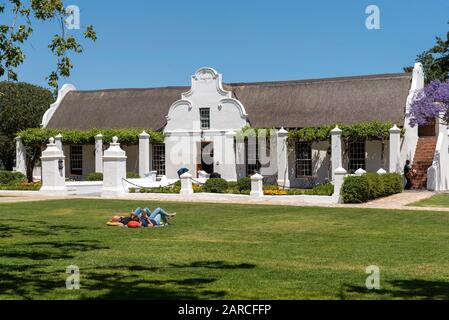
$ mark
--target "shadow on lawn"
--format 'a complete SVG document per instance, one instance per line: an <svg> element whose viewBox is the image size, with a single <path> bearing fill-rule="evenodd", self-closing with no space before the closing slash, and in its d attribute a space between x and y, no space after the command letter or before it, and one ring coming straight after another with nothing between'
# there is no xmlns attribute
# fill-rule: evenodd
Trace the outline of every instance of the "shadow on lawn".
<svg viewBox="0 0 449 320"><path fill-rule="evenodd" d="M11 219L7 222L14 222L18 223L14 225L8 224L0 224L0 238L9 238L15 235L24 236L39 236L43 237L50 236L54 236L63 234L79 235L82 230L86 230L88 228L66 225L54 225L41 221L30 221Z"/></svg>
<svg viewBox="0 0 449 320"><path fill-rule="evenodd" d="M252 269L256 267L256 265L252 264L245 263L237 264L232 264L222 261L195 261L197 262L193 262L186 264L170 264L171 267L180 268L197 268L218 269Z"/></svg>
<svg viewBox="0 0 449 320"><path fill-rule="evenodd" d="M364 287L346 285L344 288L344 292L348 293L369 294L376 294L380 296L385 296L385 298L413 299L424 300L434 300L438 299L445 300L449 300L449 282L437 281L432 281L417 279L410 280L401 280L389 281L388 284L395 288L389 289L373 290L369 290Z"/></svg>
<svg viewBox="0 0 449 320"><path fill-rule="evenodd" d="M85 274L87 285L83 288L91 290L100 290L105 292L97 294L96 299L126 299L141 300L162 299L166 300L187 299L197 300L198 299L220 299L226 295L226 291L219 291L207 290L205 286L216 281L216 278L195 278L175 279L155 280L151 279L147 280L143 278L149 274L144 275L140 273L109 273L105 270L101 273L94 272ZM135 270L139 268L138 266L128 266L129 270Z"/></svg>
<svg viewBox="0 0 449 320"><path fill-rule="evenodd" d="M109 247L101 246L99 241L77 240L79 241L64 241L32 242L14 246L1 251L1 257L10 258L29 259L39 261L61 259L70 259L74 258L76 253L80 251L84 252L96 250L109 249Z"/></svg>

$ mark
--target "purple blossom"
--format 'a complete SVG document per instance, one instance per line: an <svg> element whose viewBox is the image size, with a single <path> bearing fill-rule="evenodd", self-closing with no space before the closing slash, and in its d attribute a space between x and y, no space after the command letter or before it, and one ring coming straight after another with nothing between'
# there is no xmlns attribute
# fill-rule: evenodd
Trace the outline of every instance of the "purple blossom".
<svg viewBox="0 0 449 320"><path fill-rule="evenodd" d="M436 80L425 86L423 90L418 91L413 98L408 116L410 117L410 124L413 128L417 125L424 125L428 123L430 119L439 118L442 112L444 114L443 119L448 124L449 106L449 81L443 82Z"/></svg>

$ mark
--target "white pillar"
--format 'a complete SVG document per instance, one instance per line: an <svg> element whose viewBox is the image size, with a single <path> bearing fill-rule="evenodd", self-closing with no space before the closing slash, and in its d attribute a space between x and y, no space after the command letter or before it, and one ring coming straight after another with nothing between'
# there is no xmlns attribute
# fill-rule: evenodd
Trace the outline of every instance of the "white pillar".
<svg viewBox="0 0 449 320"><path fill-rule="evenodd" d="M387 171L382 168L378 170L377 173L377 174L382 175L388 174L387 173Z"/></svg>
<svg viewBox="0 0 449 320"><path fill-rule="evenodd" d="M103 197L114 196L119 195L125 193L124 183L123 179L127 178L126 177L126 152L120 148L120 144L117 137L113 137L113 141L108 149L104 152L103 161L103 186L102 195Z"/></svg>
<svg viewBox="0 0 449 320"><path fill-rule="evenodd" d="M17 137L16 140L16 172L19 172L25 175L27 174L26 157L26 149L24 145L23 144L21 137Z"/></svg>
<svg viewBox="0 0 449 320"><path fill-rule="evenodd" d="M42 164L42 187L40 191L54 195L67 195L67 189L65 183L65 170L64 165L65 157L62 150L56 146L54 138L50 138L46 150L42 152L41 160Z"/></svg>
<svg viewBox="0 0 449 320"><path fill-rule="evenodd" d="M63 151L63 143L62 145L63 136L61 134L57 134L59 135L55 136L55 143L56 147L62 151Z"/></svg>
<svg viewBox="0 0 449 320"><path fill-rule="evenodd" d="M95 136L95 172L98 173L102 173L103 171L103 135L101 134L99 134Z"/></svg>
<svg viewBox="0 0 449 320"><path fill-rule="evenodd" d="M355 175L360 176L362 176L367 173L364 169L360 168L356 171L355 170Z"/></svg>
<svg viewBox="0 0 449 320"><path fill-rule="evenodd" d="M194 192L192 186L192 176L188 171L180 176L181 182L181 187L180 194L183 195L192 195Z"/></svg>
<svg viewBox="0 0 449 320"><path fill-rule="evenodd" d="M335 179L334 182L334 192L333 197L335 197L337 201L338 202L342 202L341 197L341 191L344 181L345 175L346 177L347 171L342 167L338 167L334 172Z"/></svg>
<svg viewBox="0 0 449 320"><path fill-rule="evenodd" d="M390 134L390 138L389 157L390 157L389 162L389 172L392 173L396 173L401 172L401 155L400 136L401 130L395 125L389 130Z"/></svg>
<svg viewBox="0 0 449 320"><path fill-rule="evenodd" d="M283 128L277 132L277 151L278 181L278 185L288 187L290 187L289 175L288 160L288 132Z"/></svg>
<svg viewBox="0 0 449 320"><path fill-rule="evenodd" d="M235 131L230 131L225 134L224 141L224 149L223 147L224 157L223 155L224 162L222 168L222 177L229 181L237 181L237 176L236 155L236 151L234 147L234 142L236 135Z"/></svg>
<svg viewBox="0 0 449 320"><path fill-rule="evenodd" d="M139 174L141 178L149 177L150 173L150 135L144 131L139 135Z"/></svg>
<svg viewBox="0 0 449 320"><path fill-rule="evenodd" d="M342 143L341 139L342 131L337 125L331 132L331 146L332 168L332 181L334 181L335 177L335 170L343 166L342 161Z"/></svg>
<svg viewBox="0 0 449 320"><path fill-rule="evenodd" d="M238 135L236 137L236 163L237 179L242 178L246 176L246 169L245 148L245 140L242 136Z"/></svg>
<svg viewBox="0 0 449 320"><path fill-rule="evenodd" d="M255 175L251 176L251 189L250 196L253 197L262 197L264 196L263 187L263 176L257 173Z"/></svg>

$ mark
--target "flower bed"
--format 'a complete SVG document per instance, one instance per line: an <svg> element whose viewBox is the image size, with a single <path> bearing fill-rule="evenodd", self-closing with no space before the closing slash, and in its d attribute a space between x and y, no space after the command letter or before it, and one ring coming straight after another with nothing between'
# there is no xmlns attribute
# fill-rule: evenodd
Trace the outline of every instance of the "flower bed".
<svg viewBox="0 0 449 320"><path fill-rule="evenodd" d="M0 190L9 191L39 191L41 188L41 183L39 182L27 183L29 182L17 182L8 184L0 185Z"/></svg>

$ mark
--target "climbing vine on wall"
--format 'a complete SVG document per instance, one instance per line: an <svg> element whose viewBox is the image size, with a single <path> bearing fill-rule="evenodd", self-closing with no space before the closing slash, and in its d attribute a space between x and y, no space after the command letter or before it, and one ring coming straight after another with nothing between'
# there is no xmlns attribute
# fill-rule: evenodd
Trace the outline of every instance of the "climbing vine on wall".
<svg viewBox="0 0 449 320"><path fill-rule="evenodd" d="M351 125L338 125L342 132L342 139L346 141L385 140L389 139L389 130L392 128L393 124L388 122L367 122L365 123L359 123ZM331 132L337 125L327 125L329 126L324 126L312 128L294 129L289 129L289 142L301 141L310 142L329 141L331 137ZM402 135L406 134L404 128L402 131Z"/></svg>
<svg viewBox="0 0 449 320"><path fill-rule="evenodd" d="M37 128L20 131L17 135L21 137L24 145L27 149L41 146L47 144L50 137L54 137L60 133L63 137L63 143L68 145L79 144L95 144L95 136L101 133L103 136L103 142L108 143L112 141L112 137L116 136L119 138L119 142L124 145L136 145L139 141L139 135L144 129L94 129L83 131L79 130L57 129L38 129ZM157 132L150 129L145 129L145 130L150 136L150 143L162 143L164 140L164 136L162 132Z"/></svg>

